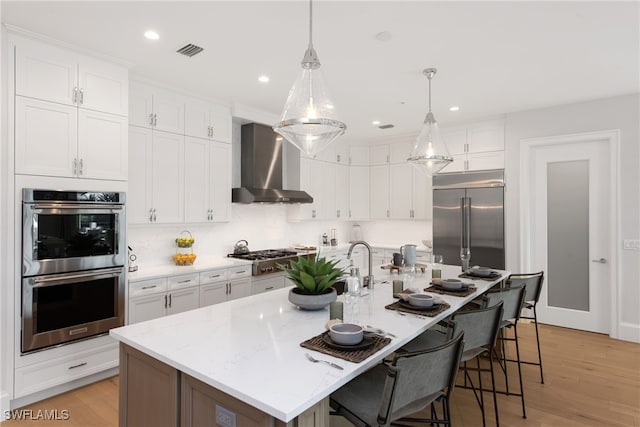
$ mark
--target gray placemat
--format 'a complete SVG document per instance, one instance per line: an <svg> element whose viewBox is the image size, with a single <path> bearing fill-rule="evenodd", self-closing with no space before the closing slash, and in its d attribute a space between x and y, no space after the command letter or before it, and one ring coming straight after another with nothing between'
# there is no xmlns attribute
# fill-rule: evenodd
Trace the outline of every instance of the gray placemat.
<svg viewBox="0 0 640 427"><path fill-rule="evenodd" d="M418 315L431 317L435 316L451 307L448 303L442 302L440 303L432 309L425 310L421 310L413 309L406 307L400 305L399 302L395 302L384 307L387 309L399 311Z"/></svg>
<svg viewBox="0 0 640 427"><path fill-rule="evenodd" d="M442 288L435 285L433 285L424 289L424 291L443 295L447 295L459 297L464 297L470 295L476 291L476 287L470 284L466 290L456 291L447 290Z"/></svg>
<svg viewBox="0 0 640 427"><path fill-rule="evenodd" d="M474 275L471 275L467 273L463 273L458 276L460 278L466 278L476 280L493 281L497 278L500 277L500 273L494 272L492 272L491 276L486 277L482 277Z"/></svg>
<svg viewBox="0 0 640 427"><path fill-rule="evenodd" d="M366 359L390 343L392 339L374 335L367 335L373 338L374 342L372 346L361 350L342 350L331 348L323 339L324 334L325 336L329 332L323 332L323 333L307 340L301 343L299 346L326 354L352 362L359 363Z"/></svg>

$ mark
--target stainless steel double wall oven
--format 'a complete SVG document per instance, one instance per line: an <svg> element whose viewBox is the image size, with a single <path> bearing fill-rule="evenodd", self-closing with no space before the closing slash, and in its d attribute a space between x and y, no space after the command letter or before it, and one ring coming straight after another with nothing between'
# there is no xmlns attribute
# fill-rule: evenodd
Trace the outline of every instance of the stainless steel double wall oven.
<svg viewBox="0 0 640 427"><path fill-rule="evenodd" d="M22 244L23 250L22 273L22 330L21 351L25 353L105 333L112 328L124 325L125 260L126 250L125 233L126 227L125 204L125 194L118 192L93 192L23 189Z"/></svg>

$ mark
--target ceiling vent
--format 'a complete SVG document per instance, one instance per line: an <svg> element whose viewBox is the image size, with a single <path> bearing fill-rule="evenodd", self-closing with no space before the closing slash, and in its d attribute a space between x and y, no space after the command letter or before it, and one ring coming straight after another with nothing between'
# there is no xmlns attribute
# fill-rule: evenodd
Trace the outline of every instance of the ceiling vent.
<svg viewBox="0 0 640 427"><path fill-rule="evenodd" d="M182 47L177 50L176 52L180 54L184 55L188 57L192 57L201 52L204 50L202 47L189 43Z"/></svg>
<svg viewBox="0 0 640 427"><path fill-rule="evenodd" d="M386 125L381 125L380 124L379 129L384 129L382 130L392 128L395 126L392 124L384 124Z"/></svg>

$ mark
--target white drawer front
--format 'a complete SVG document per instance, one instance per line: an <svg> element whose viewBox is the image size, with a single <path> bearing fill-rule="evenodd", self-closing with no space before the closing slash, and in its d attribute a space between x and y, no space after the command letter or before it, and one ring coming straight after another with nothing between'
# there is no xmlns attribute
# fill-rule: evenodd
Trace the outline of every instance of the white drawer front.
<svg viewBox="0 0 640 427"><path fill-rule="evenodd" d="M252 280L251 287L251 294L253 295L266 292L277 289L282 289L285 285L285 276L279 277L266 279Z"/></svg>
<svg viewBox="0 0 640 427"><path fill-rule="evenodd" d="M170 290L199 285L199 273L194 273L192 274L188 274L176 276L172 276L167 279L168 289Z"/></svg>
<svg viewBox="0 0 640 427"><path fill-rule="evenodd" d="M165 292L167 289L167 278L157 278L155 279L146 280L135 282L129 282L129 298L133 297L152 294L161 292Z"/></svg>
<svg viewBox="0 0 640 427"><path fill-rule="evenodd" d="M228 279L230 280L234 280L238 278L244 277L248 277L252 275L252 267L249 263L248 265L237 267L229 268L228 271Z"/></svg>
<svg viewBox="0 0 640 427"><path fill-rule="evenodd" d="M21 397L65 383L118 366L119 360L118 343L113 344L96 350L64 357L22 367L15 370L15 398Z"/></svg>
<svg viewBox="0 0 640 427"><path fill-rule="evenodd" d="M202 285L207 284L227 281L228 277L228 270L224 269L218 269L216 270L212 270L200 272L199 275L200 284Z"/></svg>

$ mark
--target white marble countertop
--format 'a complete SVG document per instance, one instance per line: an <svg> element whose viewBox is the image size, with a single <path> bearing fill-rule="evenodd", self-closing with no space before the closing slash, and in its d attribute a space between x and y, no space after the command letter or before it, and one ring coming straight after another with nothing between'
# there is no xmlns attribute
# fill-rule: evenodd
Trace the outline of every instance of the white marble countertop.
<svg viewBox="0 0 640 427"><path fill-rule="evenodd" d="M231 258L217 257L199 257L193 265L187 266L179 266L174 264L156 265L140 267L138 271L134 272L128 272L127 277L128 281L133 282L143 280L152 279L158 277L172 276L184 274L197 273L203 271L221 268L227 268L247 265L251 265L252 261Z"/></svg>
<svg viewBox="0 0 640 427"><path fill-rule="evenodd" d="M111 330L111 336L171 366L243 401L285 422L290 421L340 387L378 363L386 356L450 314L497 282L473 281L478 288L477 293L466 297L438 296L450 304L451 308L434 317L421 318L411 315L404 316L383 307L393 301L391 280L399 276L379 271L374 292L359 298L355 304L345 304L345 319L380 328L397 335L389 345L361 363L354 363L302 348L300 343L322 332L328 319L328 309L316 311L301 311L287 300L288 288L281 289ZM341 371L323 364L311 364L305 357L306 351L323 360L329 360L343 367ZM421 289L427 287L431 272L417 274L410 287ZM443 266L443 278L456 277L460 272L459 267ZM345 295L338 298L344 301Z"/></svg>

